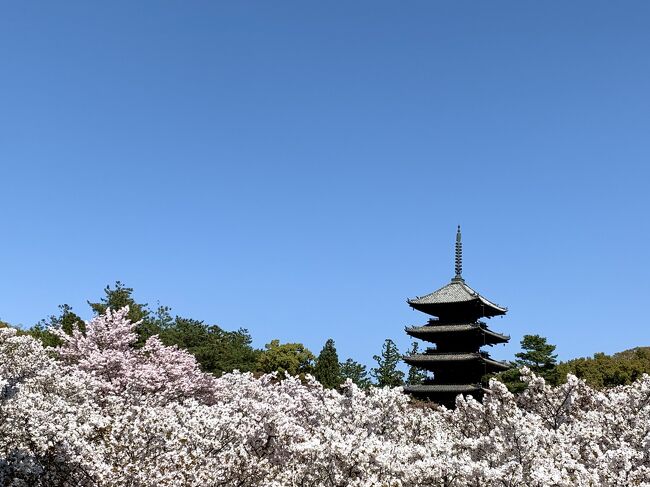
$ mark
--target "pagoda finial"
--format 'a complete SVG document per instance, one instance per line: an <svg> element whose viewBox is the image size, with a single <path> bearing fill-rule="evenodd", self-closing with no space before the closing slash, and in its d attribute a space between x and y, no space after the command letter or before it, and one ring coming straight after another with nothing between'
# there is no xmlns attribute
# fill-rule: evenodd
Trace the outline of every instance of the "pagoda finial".
<svg viewBox="0 0 650 487"><path fill-rule="evenodd" d="M458 225L456 237L455 252L455 277L454 279L458 280L462 280L462 251L461 230L460 225Z"/></svg>

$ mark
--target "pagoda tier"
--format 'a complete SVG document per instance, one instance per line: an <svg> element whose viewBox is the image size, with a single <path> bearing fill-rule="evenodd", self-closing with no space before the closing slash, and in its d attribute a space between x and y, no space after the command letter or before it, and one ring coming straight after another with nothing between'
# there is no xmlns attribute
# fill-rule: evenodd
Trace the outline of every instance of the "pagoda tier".
<svg viewBox="0 0 650 487"><path fill-rule="evenodd" d="M498 372L509 369L511 367L506 363L491 359L487 353L483 352L447 352L432 351L422 354L414 354L404 357L404 361L408 364L433 372L436 383L443 383L442 378L454 381L461 377L471 377L475 380L479 381L482 376L489 373Z"/></svg>
<svg viewBox="0 0 650 487"><path fill-rule="evenodd" d="M408 304L414 309L439 318L439 322L454 321L473 322L482 317L491 317L505 314L507 309L496 304L485 298L468 286L461 277L457 276L447 285L427 295L407 300Z"/></svg>
<svg viewBox="0 0 650 487"><path fill-rule="evenodd" d="M434 320L430 320L428 324L424 326L409 327L405 328L406 333L412 337L433 343L438 343L437 351L478 351L482 346L487 345L491 346L495 344L504 343L508 342L511 337L491 331L484 322L466 323L445 323L441 324Z"/></svg>
<svg viewBox="0 0 650 487"><path fill-rule="evenodd" d="M453 408L457 394L470 394L479 400L485 392L480 383L485 375L510 369L509 364L491 359L488 353L479 351L482 346L508 342L511 337L491 331L481 319L505 314L507 309L496 304L482 296L467 285L461 275L462 269L462 246L459 226L456 241L456 274L449 284L427 295L406 301L414 309L436 317L423 326L406 327L405 332L411 336L435 344L424 352L403 357L407 364L433 373L433 377L429 376L422 384L405 386L404 391L419 398L428 399Z"/></svg>

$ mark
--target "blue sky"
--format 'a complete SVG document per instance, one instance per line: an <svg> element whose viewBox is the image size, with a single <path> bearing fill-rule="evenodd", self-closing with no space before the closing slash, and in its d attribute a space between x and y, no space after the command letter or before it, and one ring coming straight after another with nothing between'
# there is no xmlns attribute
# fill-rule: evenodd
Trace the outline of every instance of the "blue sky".
<svg viewBox="0 0 650 487"><path fill-rule="evenodd" d="M563 359L650 344L645 306L649 296L650 64L647 2L240 2L19 2L0 5L0 231L0 319L28 327L67 302L85 319L91 315L85 299L98 299L104 286L119 279L135 289L138 301L167 304L180 314L229 328L248 327L258 347L273 339L303 342L317 354L327 338L334 338L340 355L370 364L387 336L406 349L405 325L423 323L427 317L407 307L405 299L433 291L453 278L453 247L456 224L463 225L465 279L479 292L510 309L508 316L489 321L493 329L512 335L511 344L493 349L496 358L511 359L524 333L546 335Z"/></svg>

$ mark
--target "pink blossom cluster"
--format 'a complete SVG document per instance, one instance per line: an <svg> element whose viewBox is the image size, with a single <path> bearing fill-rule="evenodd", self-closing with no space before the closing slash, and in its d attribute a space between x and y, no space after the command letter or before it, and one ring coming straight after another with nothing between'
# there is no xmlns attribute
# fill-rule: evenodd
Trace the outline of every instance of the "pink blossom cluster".
<svg viewBox="0 0 650 487"><path fill-rule="evenodd" d="M455 410L413 404L398 388L373 388L366 392L347 382L340 392L325 389L312 379L305 384L293 376L279 380L272 374L259 378L237 372L217 378L201 372L193 356L152 338L141 348L134 348L133 325L126 318L126 309L95 318L87 324L86 334L61 335L64 344L56 350L44 349L35 339L0 328L0 485L7 486L355 486L359 487L564 486L650 486L650 378L646 375L636 383L604 391L594 391L572 375L566 384L552 389L528 370L521 371L529 386L521 396L513 396L500 382L492 381L483 403L459 396Z"/></svg>

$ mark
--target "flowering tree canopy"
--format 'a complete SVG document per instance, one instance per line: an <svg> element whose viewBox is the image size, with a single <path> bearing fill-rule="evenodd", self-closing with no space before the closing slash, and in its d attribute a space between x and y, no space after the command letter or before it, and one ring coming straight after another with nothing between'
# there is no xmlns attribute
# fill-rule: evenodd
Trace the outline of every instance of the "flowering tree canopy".
<svg viewBox="0 0 650 487"><path fill-rule="evenodd" d="M190 354L175 347L164 346L157 336L149 337L142 348L134 348L137 338L134 329L140 322L131 323L127 317L130 308L125 307L117 311L108 310L102 315L96 317L88 323L84 334L78 327L69 335L60 329L54 331L64 344L55 350L62 361L77 369L90 373L101 381L104 391L124 396L140 396L144 394L166 402L173 398L192 398L208 400L214 385L213 377L201 372L195 358Z"/></svg>
<svg viewBox="0 0 650 487"><path fill-rule="evenodd" d="M31 337L18 335L11 328L0 328L0 486L299 486L534 486L650 486L650 378L646 375L631 385L596 392L571 375L563 386L551 387L529 370L521 370L528 389L515 397L500 382L492 381L483 402L459 396L455 410L415 404L397 388L372 388L364 392L348 380L338 391L324 388L309 376L305 382L291 376L279 381L274 373L257 378L248 373L234 373L215 378L200 371L192 356L151 336L142 348L133 348L134 333L126 310L109 311L86 324L85 335L76 329L52 353Z"/></svg>

